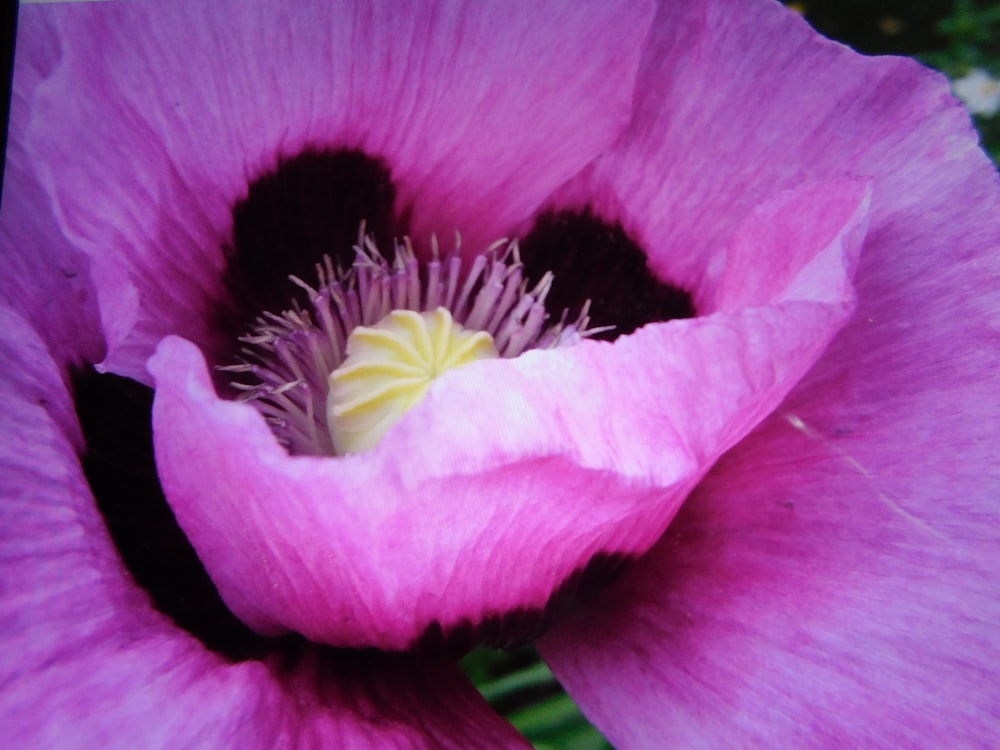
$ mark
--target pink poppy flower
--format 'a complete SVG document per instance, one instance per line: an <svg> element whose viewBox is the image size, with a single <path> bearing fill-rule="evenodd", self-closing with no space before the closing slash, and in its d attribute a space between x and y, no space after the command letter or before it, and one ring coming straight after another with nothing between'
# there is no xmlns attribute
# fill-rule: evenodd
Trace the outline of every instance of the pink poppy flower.
<svg viewBox="0 0 1000 750"><path fill-rule="evenodd" d="M531 8L489 3L404 5L243 3L109 4L24 9L21 20L3 215L6 382L2 612L4 723L17 745L516 746L523 741L440 653L478 641L503 645L537 637L540 652L592 721L618 746L986 746L997 740L999 643L996 449L998 182L946 80L905 59L866 59L821 38L782 6L758 0L701 0L682 3L578 3ZM499 355L447 372L368 450L335 456L325 429L326 390L309 373L343 363L352 325L373 326L390 307L431 312L443 298L458 324L489 333ZM181 528L235 620L210 623L190 608L188 570L163 571L160 520L135 519L129 498L161 488ZM395 272L346 270L360 219L380 242L408 233L415 256ZM463 250L439 272L458 285L481 277L467 297L438 289L431 240L460 230ZM150 462L124 416L142 415L151 388L157 480L132 469ZM476 256L500 237L520 237L522 255L490 255L476 278ZM234 399L223 366L257 378L250 401ZM289 308L296 299L316 325L271 317L254 329L253 317ZM628 562L605 588L589 585L598 567ZM239 365L238 338L251 330L255 348ZM325 251L334 258L318 280L310 270ZM306 294L285 279L292 272L314 288ZM79 375L91 361L114 375Z"/></svg>

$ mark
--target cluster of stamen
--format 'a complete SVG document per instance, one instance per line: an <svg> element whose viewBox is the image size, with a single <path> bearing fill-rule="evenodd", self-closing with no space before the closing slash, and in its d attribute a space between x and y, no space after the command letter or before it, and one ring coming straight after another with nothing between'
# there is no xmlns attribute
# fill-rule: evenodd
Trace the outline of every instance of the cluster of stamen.
<svg viewBox="0 0 1000 750"><path fill-rule="evenodd" d="M292 309L279 313L263 312L250 333L240 339L244 343L239 364L220 368L243 378L233 383L243 401L251 403L265 415L278 439L294 454L334 455L338 453L327 420L331 375L349 358L349 341L355 329L377 325L395 311L431 312L443 307L463 330L487 332L499 357L513 358L530 349L551 348L572 344L603 329L588 329L589 301L571 323L565 310L560 320L549 325L544 303L554 278L548 272L532 286L524 276L517 241L498 240L470 262L461 259L459 236L451 254L442 259L436 238L432 239L431 260L419 263L408 239L395 243L393 261L387 260L363 229L354 248L355 258L349 268L337 268L328 255L316 266L318 281L316 288L296 277L289 278L308 295L308 307L294 301Z"/></svg>

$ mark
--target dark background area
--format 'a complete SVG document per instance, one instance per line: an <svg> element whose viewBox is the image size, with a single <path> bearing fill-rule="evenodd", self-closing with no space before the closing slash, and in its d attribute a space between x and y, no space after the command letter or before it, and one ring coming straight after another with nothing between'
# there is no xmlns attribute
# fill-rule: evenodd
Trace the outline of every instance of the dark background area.
<svg viewBox="0 0 1000 750"><path fill-rule="evenodd" d="M950 40L936 27L953 12L954 0L811 0L784 3L804 15L816 29L826 36L839 40L865 54L890 54L913 55L946 49Z"/></svg>

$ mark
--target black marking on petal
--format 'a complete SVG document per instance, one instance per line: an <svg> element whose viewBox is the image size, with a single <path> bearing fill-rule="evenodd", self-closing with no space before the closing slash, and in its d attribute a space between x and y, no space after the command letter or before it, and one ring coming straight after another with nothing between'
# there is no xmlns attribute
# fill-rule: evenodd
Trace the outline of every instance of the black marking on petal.
<svg viewBox="0 0 1000 750"><path fill-rule="evenodd" d="M294 290L287 278L291 275L304 279L315 278L315 265L329 254L336 264L347 266L355 259L353 249L361 222L383 247L392 248L392 238L405 232L394 219L395 189L385 163L358 150L309 150L280 161L276 169L251 182L246 196L233 207L233 242L224 248L226 261L225 281L231 298L219 314L219 322L235 342L263 310L279 311L287 309Z"/></svg>
<svg viewBox="0 0 1000 750"><path fill-rule="evenodd" d="M586 565L569 576L552 595L543 608L520 608L488 616L478 621L467 620L444 629L437 621L428 626L415 642L414 649L419 652L460 658L477 646L484 646L501 649L514 649L529 643L541 636L551 623L586 601L592 592L606 586L618 577L634 558L623 554L602 554L594 556Z"/></svg>
<svg viewBox="0 0 1000 750"><path fill-rule="evenodd" d="M598 334L594 338L610 340L632 332L647 323L693 317L696 313L690 293L657 278L649 269L645 253L626 233L619 223L609 224L588 210L581 212L546 213L540 217L530 232L520 243L526 278L536 282L547 271L551 271L557 280L545 301L550 315L557 317L567 308L571 319L587 300L591 300L590 327L614 326L613 330Z"/></svg>
<svg viewBox="0 0 1000 750"><path fill-rule="evenodd" d="M257 658L278 648L284 640L266 638L253 632L228 610L167 504L159 482L154 461L151 422L153 389L130 379L110 374L99 374L91 368L73 373L73 389L79 418L86 443L81 462L98 507L124 563L136 582L149 593L156 608L211 649L235 661Z"/></svg>

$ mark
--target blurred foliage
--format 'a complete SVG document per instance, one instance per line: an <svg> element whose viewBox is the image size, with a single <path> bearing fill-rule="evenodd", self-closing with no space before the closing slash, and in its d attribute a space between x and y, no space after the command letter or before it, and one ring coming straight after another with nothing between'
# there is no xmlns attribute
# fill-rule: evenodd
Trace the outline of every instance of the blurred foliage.
<svg viewBox="0 0 1000 750"><path fill-rule="evenodd" d="M940 70L954 80L964 76L974 69L981 69L996 79L1000 79L1000 1L987 2L972 0L955 0L952 12L937 25L938 30L949 42L943 50L929 52L918 56L926 63ZM1000 165L1000 115L984 116L976 114L975 119L984 147L996 162Z"/></svg>
<svg viewBox="0 0 1000 750"><path fill-rule="evenodd" d="M785 4L802 14L820 32L867 54L900 54L912 56L941 71L954 81L975 69L981 69L1000 80L1000 0L812 0L789 2ZM610 744L585 719L531 646L510 652L480 648L463 659L462 667L492 706L514 724L538 750L613 750ZM986 149L1000 164L1000 115L974 117Z"/></svg>
<svg viewBox="0 0 1000 750"><path fill-rule="evenodd" d="M913 55L944 48L948 41L937 26L951 11L954 0L811 0L786 0L785 4L805 16L812 26L827 37L838 40L865 54Z"/></svg>
<svg viewBox="0 0 1000 750"><path fill-rule="evenodd" d="M1000 31L1000 2L975 2L971 0L956 0L951 14L939 22L937 27L940 33L948 39L948 46L942 51L928 53L922 56L925 61L953 77L958 77L977 67L986 70L995 76L1000 75L1000 50L997 46L997 36Z"/></svg>

